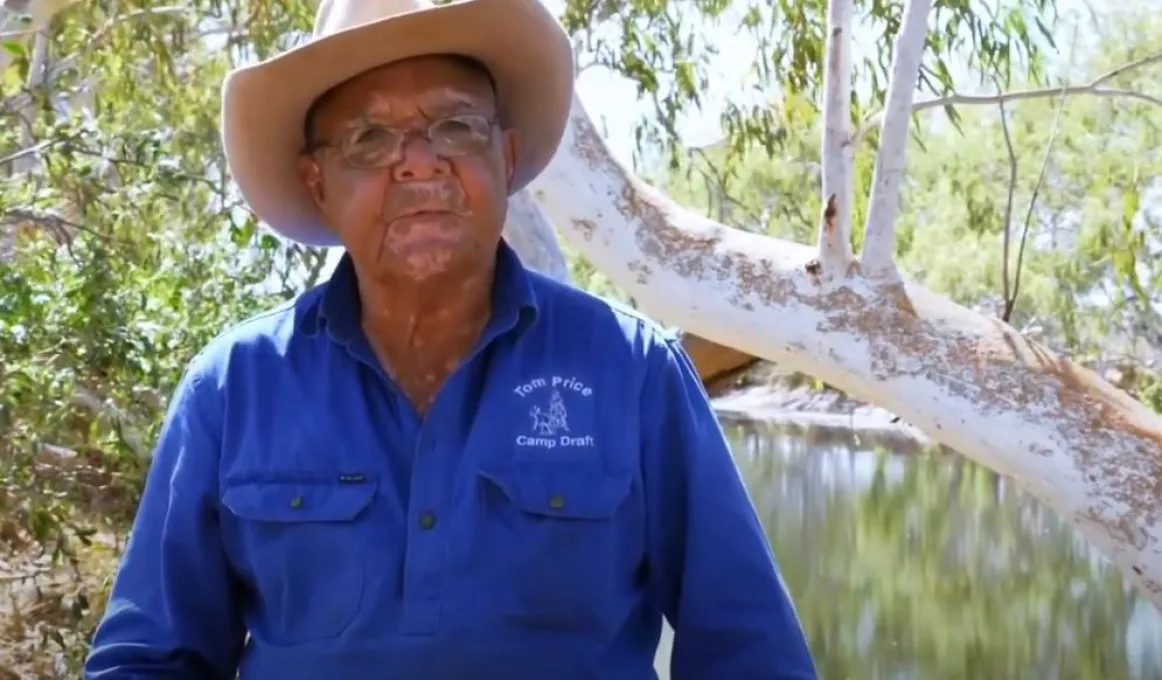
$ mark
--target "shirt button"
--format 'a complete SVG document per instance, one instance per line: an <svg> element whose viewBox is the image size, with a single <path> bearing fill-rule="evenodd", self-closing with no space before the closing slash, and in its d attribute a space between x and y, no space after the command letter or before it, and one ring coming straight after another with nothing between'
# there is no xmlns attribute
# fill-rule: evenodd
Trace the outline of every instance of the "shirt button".
<svg viewBox="0 0 1162 680"><path fill-rule="evenodd" d="M435 514L429 511L423 511L419 517L419 524L422 529L429 530L435 526L437 521Z"/></svg>
<svg viewBox="0 0 1162 680"><path fill-rule="evenodd" d="M558 494L552 496L549 500L549 506L554 509L561 509L564 507L565 503L564 497Z"/></svg>
<svg viewBox="0 0 1162 680"><path fill-rule="evenodd" d="M290 501L289 506L293 509L297 509L301 508L303 504L303 500L301 496L294 496Z"/></svg>

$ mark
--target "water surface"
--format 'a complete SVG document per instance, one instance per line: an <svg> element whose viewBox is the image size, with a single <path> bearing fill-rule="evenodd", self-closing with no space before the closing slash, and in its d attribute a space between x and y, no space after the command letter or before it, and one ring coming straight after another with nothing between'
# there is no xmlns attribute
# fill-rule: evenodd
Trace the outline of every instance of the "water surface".
<svg viewBox="0 0 1162 680"><path fill-rule="evenodd" d="M1127 587L1118 573L1057 515L991 472L954 454L926 451L903 437L872 437L845 430L764 425L724 419L724 425L804 624L823 680L979 680L1162 680L1162 613Z"/></svg>

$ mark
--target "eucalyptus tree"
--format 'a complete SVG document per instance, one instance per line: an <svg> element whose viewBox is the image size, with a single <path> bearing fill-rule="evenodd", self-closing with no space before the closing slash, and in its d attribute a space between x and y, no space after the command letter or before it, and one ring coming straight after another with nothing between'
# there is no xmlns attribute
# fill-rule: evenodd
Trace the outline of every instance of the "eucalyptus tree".
<svg viewBox="0 0 1162 680"><path fill-rule="evenodd" d="M882 111L853 122L851 52L854 0L829 0L822 70L821 211L817 218L815 244L808 246L722 225L688 209L648 185L611 155L582 103L575 97L569 129L556 158L528 189L568 241L631 296L644 312L712 341L823 379L848 394L891 410L947 446L1008 477L1078 526L1079 530L1159 606L1162 601L1162 417L1097 376L998 319L963 307L907 278L894 260L911 116L914 109L1075 94L1153 99L1149 94L1115 88L1110 82L1127 71L1162 61L1162 54L1146 54L1085 85L1049 87L1030 92L971 97L953 93L916 99L936 32L929 29L931 15L949 9L930 0L909 0L897 10L889 81ZM877 125L878 143L857 258L854 249L853 149ZM528 221L524 230L538 229L544 222Z"/></svg>

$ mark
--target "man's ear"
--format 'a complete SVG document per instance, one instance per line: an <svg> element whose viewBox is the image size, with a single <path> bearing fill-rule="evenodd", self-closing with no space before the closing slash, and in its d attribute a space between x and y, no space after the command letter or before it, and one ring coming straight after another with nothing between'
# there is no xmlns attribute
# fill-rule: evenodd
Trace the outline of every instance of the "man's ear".
<svg viewBox="0 0 1162 680"><path fill-rule="evenodd" d="M510 129L506 129L503 134L502 143L506 169L506 185L510 192L512 187L517 155L517 135L515 130Z"/></svg>
<svg viewBox="0 0 1162 680"><path fill-rule="evenodd" d="M298 161L298 168L300 179L307 188L317 208L322 209L325 197L321 170L315 159L310 154L300 154Z"/></svg>

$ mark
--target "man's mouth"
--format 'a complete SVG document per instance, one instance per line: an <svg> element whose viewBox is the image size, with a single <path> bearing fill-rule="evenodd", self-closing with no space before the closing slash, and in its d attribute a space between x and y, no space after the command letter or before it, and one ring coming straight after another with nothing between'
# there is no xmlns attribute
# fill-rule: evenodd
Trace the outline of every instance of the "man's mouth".
<svg viewBox="0 0 1162 680"><path fill-rule="evenodd" d="M445 215L450 214L451 211L441 208L432 207L430 208L423 208L404 211L397 216L397 219L402 218L408 218Z"/></svg>

